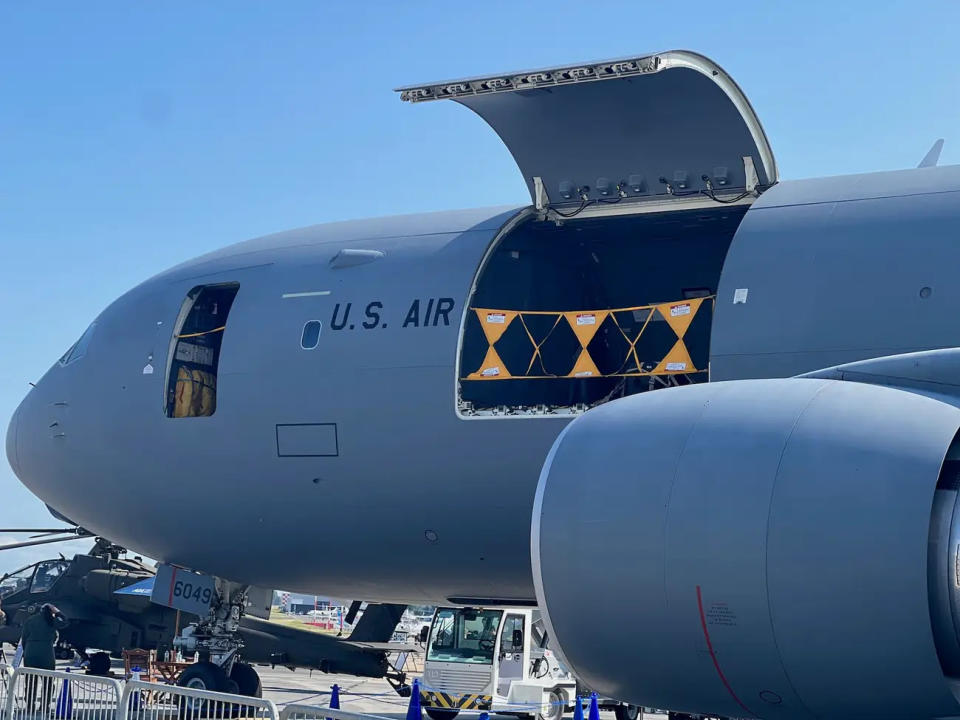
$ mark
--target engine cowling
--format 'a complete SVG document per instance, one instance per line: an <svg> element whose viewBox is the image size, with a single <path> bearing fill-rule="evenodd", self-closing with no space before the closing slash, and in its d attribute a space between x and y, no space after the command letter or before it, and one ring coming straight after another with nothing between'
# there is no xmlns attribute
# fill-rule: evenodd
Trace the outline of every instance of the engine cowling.
<svg viewBox="0 0 960 720"><path fill-rule="evenodd" d="M954 445L960 423L960 410L938 400L890 388L830 380L782 379L715 383L640 394L593 409L570 424L553 445L540 477L532 529L532 558L538 599L556 648L583 682L604 694L641 705L735 717L783 718L938 717L958 714L960 582L960 534Z"/></svg>

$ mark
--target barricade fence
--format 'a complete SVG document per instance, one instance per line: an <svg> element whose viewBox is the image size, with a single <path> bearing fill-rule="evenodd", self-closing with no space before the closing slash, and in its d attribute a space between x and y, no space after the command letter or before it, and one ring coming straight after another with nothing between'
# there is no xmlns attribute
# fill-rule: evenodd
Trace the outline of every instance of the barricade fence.
<svg viewBox="0 0 960 720"><path fill-rule="evenodd" d="M172 685L164 685L131 680L126 682L119 703L118 720L156 720L171 718L182 720L200 720L201 718L219 720L238 718L246 720L280 720L276 705L270 700L209 691Z"/></svg>
<svg viewBox="0 0 960 720"><path fill-rule="evenodd" d="M359 713L338 709L326 708L318 706L296 703L285 705L279 720L323 720L327 718L334 720L392 720L382 716L364 713Z"/></svg>
<svg viewBox="0 0 960 720"><path fill-rule="evenodd" d="M51 718L58 720L115 720L123 689L116 679L99 677L66 672L21 667L14 670L7 686L3 715L4 720L33 720Z"/></svg>
<svg viewBox="0 0 960 720"><path fill-rule="evenodd" d="M11 672L7 667L0 667L0 720L325 720L391 720L385 716L297 702L286 704L281 713L271 700L133 680L123 683L117 679L74 673L21 667ZM576 698L567 698L560 702L515 703L498 709L502 712L523 712L534 715L555 704L574 705ZM344 702L376 697L384 702L383 694L392 697L386 704L407 707L410 700L388 693L380 694L341 692ZM484 715L485 709L462 707L459 711L464 718ZM417 682L418 697L439 691ZM590 702L585 696L580 702Z"/></svg>
<svg viewBox="0 0 960 720"><path fill-rule="evenodd" d="M5 664L0 666L0 720L5 720L6 716L6 711L8 692L13 673L13 669Z"/></svg>

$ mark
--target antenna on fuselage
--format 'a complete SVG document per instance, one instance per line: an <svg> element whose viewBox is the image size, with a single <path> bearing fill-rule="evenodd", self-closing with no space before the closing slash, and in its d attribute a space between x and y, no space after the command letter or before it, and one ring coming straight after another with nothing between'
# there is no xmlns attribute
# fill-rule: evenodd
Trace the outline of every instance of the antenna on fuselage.
<svg viewBox="0 0 960 720"><path fill-rule="evenodd" d="M930 149L926 154L917 167L920 168L935 167L938 163L944 142L943 137L935 141Z"/></svg>

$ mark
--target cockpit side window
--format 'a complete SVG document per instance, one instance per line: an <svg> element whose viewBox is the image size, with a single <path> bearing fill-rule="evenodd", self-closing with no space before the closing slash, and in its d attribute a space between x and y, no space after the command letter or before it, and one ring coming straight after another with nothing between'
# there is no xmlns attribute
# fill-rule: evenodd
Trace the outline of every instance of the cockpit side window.
<svg viewBox="0 0 960 720"><path fill-rule="evenodd" d="M176 418L210 416L216 411L217 377L221 346L229 312L239 287L238 283L229 283L194 287L188 294L180 313L172 340L166 387L166 416Z"/></svg>
<svg viewBox="0 0 960 720"><path fill-rule="evenodd" d="M35 565L30 565L14 572L4 575L2 580L0 580L0 599L21 591L29 586L35 569Z"/></svg>
<svg viewBox="0 0 960 720"><path fill-rule="evenodd" d="M85 355L95 330L96 326L96 322L90 324L78 340L74 344L60 359L61 365L67 365L81 358Z"/></svg>
<svg viewBox="0 0 960 720"><path fill-rule="evenodd" d="M65 561L48 561L38 564L32 580L30 592L35 593L44 592L52 588L68 568L69 563Z"/></svg>

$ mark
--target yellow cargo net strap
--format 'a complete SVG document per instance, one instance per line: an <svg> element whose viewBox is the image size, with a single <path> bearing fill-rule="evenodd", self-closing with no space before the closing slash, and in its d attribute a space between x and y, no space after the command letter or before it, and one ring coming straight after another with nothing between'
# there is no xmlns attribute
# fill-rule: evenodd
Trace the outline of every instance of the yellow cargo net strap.
<svg viewBox="0 0 960 720"><path fill-rule="evenodd" d="M674 302L612 309L579 311L524 311L474 308L488 344L486 354L478 370L462 379L471 380L620 377L688 374L702 371L694 366L684 342L684 336L694 318L705 302L712 308L715 295ZM565 375L548 374L544 366L541 349L556 329L565 319L580 344L579 354L570 372ZM604 374L600 372L588 349L589 344L608 316L628 344L626 356L616 372ZM674 344L652 369L644 371L635 347L656 314L660 314L677 337ZM518 318L533 348L533 353L524 375L511 374L497 352L496 345L513 321ZM524 318L531 316L556 316L555 322L542 340L536 341ZM620 324L617 313L647 311L642 325L633 338ZM537 360L544 375L529 375ZM635 369L627 368L631 360Z"/></svg>
<svg viewBox="0 0 960 720"><path fill-rule="evenodd" d="M226 326L222 326L206 331L185 334L181 334L177 335L177 338L180 339L198 337L206 335L224 331Z"/></svg>

